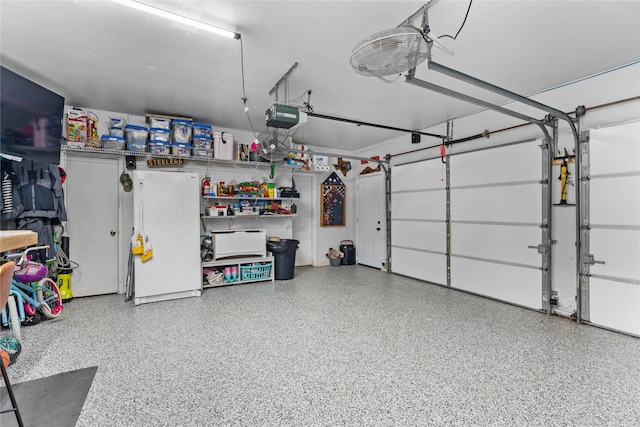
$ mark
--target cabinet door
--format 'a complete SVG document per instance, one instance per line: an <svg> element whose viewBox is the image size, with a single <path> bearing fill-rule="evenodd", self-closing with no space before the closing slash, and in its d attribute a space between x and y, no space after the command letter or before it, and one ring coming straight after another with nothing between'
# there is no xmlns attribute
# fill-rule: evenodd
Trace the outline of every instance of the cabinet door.
<svg viewBox="0 0 640 427"><path fill-rule="evenodd" d="M80 266L72 272L71 286L74 297L114 293L118 292L119 250L118 244L119 178L118 163L108 159L93 158L88 156L68 154L66 164L67 179L64 185L68 219L66 226L66 232L70 239L69 244L70 258Z"/></svg>

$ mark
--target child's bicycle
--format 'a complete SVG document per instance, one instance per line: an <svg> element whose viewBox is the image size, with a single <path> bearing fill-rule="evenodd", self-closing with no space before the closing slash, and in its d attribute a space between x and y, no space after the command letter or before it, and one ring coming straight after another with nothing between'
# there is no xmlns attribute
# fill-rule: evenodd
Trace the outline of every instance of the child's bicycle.
<svg viewBox="0 0 640 427"><path fill-rule="evenodd" d="M28 253L35 250L48 248L48 246L27 248L22 254L10 255L6 258L20 256L14 272L9 299L6 306L2 311L2 324L11 327L14 337L20 342L22 338L20 328L20 323L25 321L28 316L36 316L38 311L47 318L52 319L59 316L63 308L62 300L57 286L53 280L47 277L48 270L46 266L32 261Z"/></svg>

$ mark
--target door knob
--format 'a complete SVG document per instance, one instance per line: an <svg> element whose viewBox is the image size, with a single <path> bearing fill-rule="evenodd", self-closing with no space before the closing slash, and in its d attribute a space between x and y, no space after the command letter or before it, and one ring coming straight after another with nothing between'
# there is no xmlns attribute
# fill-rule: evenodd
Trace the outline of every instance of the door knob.
<svg viewBox="0 0 640 427"><path fill-rule="evenodd" d="M378 231L380 231L381 230L379 226L378 228L375 229Z"/></svg>
<svg viewBox="0 0 640 427"><path fill-rule="evenodd" d="M115 236L116 235L116 231L115 230L111 230L110 233L111 236Z"/></svg>

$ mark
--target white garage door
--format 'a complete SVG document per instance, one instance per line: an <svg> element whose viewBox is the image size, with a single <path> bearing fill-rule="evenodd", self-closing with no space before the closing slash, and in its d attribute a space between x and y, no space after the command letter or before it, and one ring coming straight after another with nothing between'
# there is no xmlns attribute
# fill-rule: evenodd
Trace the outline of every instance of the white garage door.
<svg viewBox="0 0 640 427"><path fill-rule="evenodd" d="M535 248L542 242L541 230L543 207L542 164L542 151L537 141L465 154L451 156L451 286L456 288L535 309L543 309L542 258Z"/></svg>
<svg viewBox="0 0 640 427"><path fill-rule="evenodd" d="M446 188L443 165L439 159L391 167L391 271L400 274L443 285L447 285Z"/></svg>
<svg viewBox="0 0 640 427"><path fill-rule="evenodd" d="M543 157L548 152L540 148L540 142L531 140L501 147L449 156L448 175L441 158L400 165L392 167L391 237L392 249L391 267L392 272L459 289L538 310L546 307L543 290L546 286L546 272L543 268L543 256L537 250L539 245L548 238L542 226L548 183L543 185Z"/></svg>
<svg viewBox="0 0 640 427"><path fill-rule="evenodd" d="M588 294L588 312L583 316L594 324L640 336L640 122L590 131L588 152L589 154L587 192L583 197L588 201L588 206L583 211L583 223L588 224L586 240L583 244L585 248L582 283Z"/></svg>

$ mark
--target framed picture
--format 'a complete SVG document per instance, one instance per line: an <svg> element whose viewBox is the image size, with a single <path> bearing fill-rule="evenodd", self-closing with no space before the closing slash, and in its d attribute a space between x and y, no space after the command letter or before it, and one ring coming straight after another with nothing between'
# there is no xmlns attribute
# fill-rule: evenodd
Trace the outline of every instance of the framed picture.
<svg viewBox="0 0 640 427"><path fill-rule="evenodd" d="M345 226L346 210L346 187L334 172L321 184L321 215L320 226Z"/></svg>

